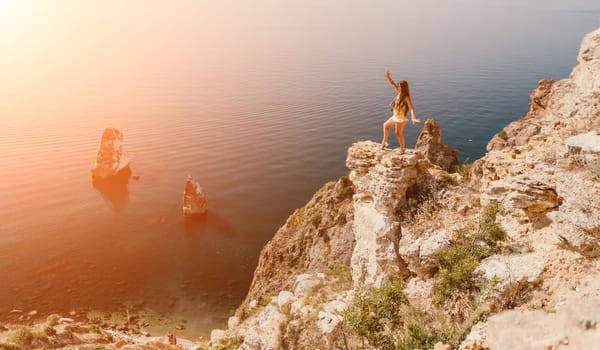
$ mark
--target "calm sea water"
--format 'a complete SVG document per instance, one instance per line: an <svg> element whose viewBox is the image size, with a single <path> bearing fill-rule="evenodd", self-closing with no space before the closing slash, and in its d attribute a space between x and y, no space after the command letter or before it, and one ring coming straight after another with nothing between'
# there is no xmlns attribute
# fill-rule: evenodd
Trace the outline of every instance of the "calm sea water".
<svg viewBox="0 0 600 350"><path fill-rule="evenodd" d="M458 1L450 3L394 1L239 1L159 3L149 2L43 3L33 3L0 26L0 162L0 319L9 318L10 309L37 310L41 313L99 310L117 313L136 306L158 315L165 329L185 319L188 333L199 334L221 326L247 292L260 250L294 209L304 204L321 185L344 174L346 150L355 140L381 140L381 123L390 116L388 104L395 95L382 74L389 66L395 79L408 79L419 118L435 118L443 128L443 139L459 150L462 161L482 157L488 139L506 124L527 113L530 91L545 77L558 79L569 76L583 35L600 26L600 8L596 1ZM141 178L120 191L94 188L89 173L104 127L119 127L125 135L124 149L132 160L132 172ZM195 175L207 193L210 211L205 220L189 222L182 219L180 202L186 175ZM409 125L405 129L408 147L412 147L421 128Z"/></svg>

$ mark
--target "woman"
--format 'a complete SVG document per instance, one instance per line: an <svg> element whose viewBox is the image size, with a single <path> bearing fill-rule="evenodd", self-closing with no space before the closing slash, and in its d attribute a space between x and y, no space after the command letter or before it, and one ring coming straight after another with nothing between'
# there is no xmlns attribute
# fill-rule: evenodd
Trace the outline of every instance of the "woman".
<svg viewBox="0 0 600 350"><path fill-rule="evenodd" d="M386 69L385 75L389 82L398 93L392 105L393 114L383 125L383 134L382 149L385 149L388 145L387 140L389 136L390 129L395 123L395 132L400 145L400 153L403 154L405 150L405 139L403 135L403 129L405 124L408 120L407 115L407 111L410 110L411 116L411 121L413 124L421 121L416 118L413 104L411 98L408 83L403 80L396 84L391 77L390 69Z"/></svg>

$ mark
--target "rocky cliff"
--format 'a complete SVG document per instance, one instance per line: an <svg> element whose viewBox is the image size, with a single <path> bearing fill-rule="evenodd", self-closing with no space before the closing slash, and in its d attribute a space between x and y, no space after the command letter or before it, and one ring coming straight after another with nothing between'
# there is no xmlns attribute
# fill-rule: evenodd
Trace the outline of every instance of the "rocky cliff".
<svg viewBox="0 0 600 350"><path fill-rule="evenodd" d="M584 37L577 64L569 78L558 81L543 79L531 95L530 113L505 127L488 143L486 156L472 164L457 165L457 152L441 142L441 130L433 120L427 121L415 149L404 154L381 150L377 142L356 142L349 150L346 164L351 174L324 186L306 206L296 211L263 250L248 296L225 330L212 331L210 348L228 345L238 349L365 348L394 348L529 349L565 347L593 349L599 336L595 311L600 304L600 199L600 29ZM589 306L582 310L576 300Z"/></svg>

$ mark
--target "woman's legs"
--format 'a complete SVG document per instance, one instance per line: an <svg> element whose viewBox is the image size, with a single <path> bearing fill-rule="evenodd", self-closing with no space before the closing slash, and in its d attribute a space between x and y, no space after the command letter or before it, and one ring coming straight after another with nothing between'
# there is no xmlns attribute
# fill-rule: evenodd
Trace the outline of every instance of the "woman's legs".
<svg viewBox="0 0 600 350"><path fill-rule="evenodd" d="M395 122L392 116L388 120L383 123L383 132L382 149L384 149L386 147L388 138L389 137L390 129L394 124Z"/></svg>
<svg viewBox="0 0 600 350"><path fill-rule="evenodd" d="M405 139L403 135L403 130L405 123L395 123L395 132L398 139L401 150L401 153L404 153L405 149Z"/></svg>

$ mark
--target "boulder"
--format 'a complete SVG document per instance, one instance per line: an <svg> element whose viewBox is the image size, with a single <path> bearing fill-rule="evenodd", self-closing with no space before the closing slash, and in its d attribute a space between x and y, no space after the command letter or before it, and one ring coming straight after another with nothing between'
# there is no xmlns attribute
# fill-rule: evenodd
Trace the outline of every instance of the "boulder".
<svg viewBox="0 0 600 350"><path fill-rule="evenodd" d="M497 201L501 203L503 208L514 214L519 212L513 209L523 210L528 216L535 216L546 213L559 207L563 203L563 199L558 194L555 187L549 184L550 181L542 174L522 174L510 179L506 179L489 182L486 187L482 197L484 203L488 203L492 201Z"/></svg>
<svg viewBox="0 0 600 350"><path fill-rule="evenodd" d="M436 253L441 250L447 250L450 246L450 242L449 237L445 231L441 231L431 236L426 238L421 237L405 245L403 241L400 242L399 253L403 260L407 262L409 270L419 276L424 277L429 276L436 271Z"/></svg>
<svg viewBox="0 0 600 350"><path fill-rule="evenodd" d="M228 318L228 330L234 330L240 323L240 318L236 316L232 316Z"/></svg>
<svg viewBox="0 0 600 350"><path fill-rule="evenodd" d="M301 274L296 277L296 280L293 287L295 297L304 297L310 294L317 286L321 284L321 281L315 276L311 274Z"/></svg>
<svg viewBox="0 0 600 350"><path fill-rule="evenodd" d="M334 332L342 320L341 321L341 317L335 314L323 311L318 311L318 319L317 324L319 328L324 335Z"/></svg>
<svg viewBox="0 0 600 350"><path fill-rule="evenodd" d="M600 155L600 135L596 131L592 131L587 133L573 136L567 139L565 143L568 149L569 153L573 154L586 153L595 154Z"/></svg>
<svg viewBox="0 0 600 350"><path fill-rule="evenodd" d="M545 267L545 257L537 253L527 253L529 254L511 255L495 255L483 260L473 273L475 280L480 286L485 287L486 284L494 282L496 288L500 291L506 290L512 283L523 282L528 282L533 283L538 281Z"/></svg>
<svg viewBox="0 0 600 350"><path fill-rule="evenodd" d="M102 136L95 163L91 170L93 179L104 180L120 176L130 170L129 168L130 162L123 152L123 135L121 131L115 128L107 128L104 131Z"/></svg>
<svg viewBox="0 0 600 350"><path fill-rule="evenodd" d="M578 57L579 64L574 68L570 76L570 77L576 84L580 88L599 91L600 87L600 29L598 29L586 35L581 45Z"/></svg>
<svg viewBox="0 0 600 350"><path fill-rule="evenodd" d="M210 334L210 342L214 344L218 343L220 340L226 338L227 334L225 330L217 329L213 329Z"/></svg>
<svg viewBox="0 0 600 350"><path fill-rule="evenodd" d="M244 340L238 349L241 350L274 350L282 348L280 342L286 321L287 321L287 317L279 311L277 306L273 305L268 305L253 319L253 324L249 327L244 336Z"/></svg>
<svg viewBox="0 0 600 350"><path fill-rule="evenodd" d="M600 342L600 333L597 328L600 321L600 298L577 298L568 302L565 307L554 313L549 313L542 310L510 310L490 317L483 327L474 327L467 339L483 338L487 347L468 347L464 342L459 349L522 349L526 350L543 349L597 349ZM473 338L473 333L481 333ZM476 342L471 339L470 344Z"/></svg>
<svg viewBox="0 0 600 350"><path fill-rule="evenodd" d="M442 130L440 126L438 126L434 119L428 119L425 123L422 131L417 140L415 149L422 152L432 163L437 165L447 171L451 169L451 167L458 164L458 154L459 152L441 141L442 135Z"/></svg>
<svg viewBox="0 0 600 350"><path fill-rule="evenodd" d="M296 298L295 298L294 294L288 291L281 291L278 296L277 299L277 303L279 307L279 311L284 314L289 315L292 303L294 302Z"/></svg>
<svg viewBox="0 0 600 350"><path fill-rule="evenodd" d="M202 189L196 180L192 176L188 176L186 182L185 188L183 196L183 212L184 216L193 216L200 215L206 213L206 202L205 195Z"/></svg>

